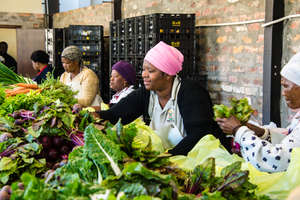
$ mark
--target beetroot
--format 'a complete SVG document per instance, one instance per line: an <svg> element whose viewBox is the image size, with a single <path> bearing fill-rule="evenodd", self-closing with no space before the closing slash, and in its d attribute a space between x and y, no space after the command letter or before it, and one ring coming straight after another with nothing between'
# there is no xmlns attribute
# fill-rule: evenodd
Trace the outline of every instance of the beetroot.
<svg viewBox="0 0 300 200"><path fill-rule="evenodd" d="M63 145L64 139L62 137L58 136L54 136L52 140L53 142L53 146L57 147L57 148Z"/></svg>
<svg viewBox="0 0 300 200"><path fill-rule="evenodd" d="M66 145L65 145L61 147L60 152L63 154L68 154L70 151L70 147Z"/></svg>
<svg viewBox="0 0 300 200"><path fill-rule="evenodd" d="M51 137L47 136L42 136L40 139L40 143L41 143L44 149L49 149L52 145Z"/></svg>
<svg viewBox="0 0 300 200"><path fill-rule="evenodd" d="M59 155L57 150L55 149L50 149L48 153L49 158L52 160L56 160L60 157L57 155Z"/></svg>

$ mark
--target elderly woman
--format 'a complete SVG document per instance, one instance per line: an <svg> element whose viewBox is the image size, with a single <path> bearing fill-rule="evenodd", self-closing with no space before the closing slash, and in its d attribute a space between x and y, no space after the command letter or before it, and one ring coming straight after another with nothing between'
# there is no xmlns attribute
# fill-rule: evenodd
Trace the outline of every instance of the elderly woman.
<svg viewBox="0 0 300 200"><path fill-rule="evenodd" d="M38 51L34 51L31 55L32 65L34 70L38 72L36 76L32 79L39 84L41 84L46 78L46 76L48 72L52 73L53 71L53 70L52 66L48 64L49 60L49 56L45 51L41 50L36 50Z"/></svg>
<svg viewBox="0 0 300 200"><path fill-rule="evenodd" d="M129 63L125 61L119 61L112 66L112 69L110 81L110 88L116 92L112 97L110 101L110 106L111 106L117 103L123 98L125 97L134 90L134 86L136 79L136 73L132 65Z"/></svg>
<svg viewBox="0 0 300 200"><path fill-rule="evenodd" d="M234 135L235 141L240 144L242 156L259 170L269 172L277 172L286 170L290 162L290 155L294 147L300 147L300 111L294 117L289 126L285 129L266 129L247 124L247 126L242 126L240 122L234 117L228 118L217 119L218 123L225 133ZM282 75L281 84L283 89L282 94L285 98L288 107L292 109L296 109L300 108L300 53L298 53L285 65L281 71L281 77Z"/></svg>
<svg viewBox="0 0 300 200"><path fill-rule="evenodd" d="M79 48L75 46L69 46L64 49L62 53L61 58L62 64L65 70L65 72L61 75L60 80L63 83L71 87L73 91L79 91L75 96L81 106L100 106L102 100L99 93L99 80L96 74L90 69L86 67L81 65L81 53Z"/></svg>
<svg viewBox="0 0 300 200"><path fill-rule="evenodd" d="M142 75L145 87L139 88L131 93L110 109L106 111L102 111L98 112L101 118L108 120L115 124L120 117L123 123L127 124L142 115L145 121L150 123L150 127L152 127L161 138L166 149L170 149L168 152L174 155L180 154L185 155L189 152L200 139L207 134L212 134L221 139L221 142L225 143L225 137L214 119L211 100L208 92L194 81L182 80L175 74L182 70L183 56L177 49L162 42L160 42L148 51L144 59Z"/></svg>

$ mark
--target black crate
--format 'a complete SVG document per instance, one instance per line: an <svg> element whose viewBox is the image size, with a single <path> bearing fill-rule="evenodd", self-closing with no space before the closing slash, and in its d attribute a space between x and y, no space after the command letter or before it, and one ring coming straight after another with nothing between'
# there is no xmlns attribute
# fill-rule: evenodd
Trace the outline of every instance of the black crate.
<svg viewBox="0 0 300 200"><path fill-rule="evenodd" d="M135 34L138 35L144 35L145 33L145 16L138 16L140 17L135 17Z"/></svg>
<svg viewBox="0 0 300 200"><path fill-rule="evenodd" d="M124 37L125 37L125 31L126 33L125 24L125 20L124 19L122 20L118 20L118 29L117 27L118 31L118 37L121 37L119 38Z"/></svg>
<svg viewBox="0 0 300 200"><path fill-rule="evenodd" d="M94 71L95 71L95 73L101 72L102 61L103 59L101 55L97 55L99 56L83 56L82 59L82 63L83 65L88 67Z"/></svg>
<svg viewBox="0 0 300 200"><path fill-rule="evenodd" d="M135 40L135 52L137 56L144 56L146 52L145 51L145 35L136 35Z"/></svg>
<svg viewBox="0 0 300 200"><path fill-rule="evenodd" d="M118 33L118 21L111 21L110 24L110 37L118 37L119 36Z"/></svg>
<svg viewBox="0 0 300 200"><path fill-rule="evenodd" d="M136 51L135 47L137 46L135 46L136 40L135 42L135 37L131 37L133 38L126 38L125 45L125 55L130 56L131 56L135 55Z"/></svg>
<svg viewBox="0 0 300 200"><path fill-rule="evenodd" d="M101 44L87 44L89 45L83 44L77 44L76 46L81 50L82 56L97 56L102 54L103 49Z"/></svg>
<svg viewBox="0 0 300 200"><path fill-rule="evenodd" d="M136 29L135 26L136 25L135 22L135 18L129 18L125 20L125 36L128 37L133 37L135 34Z"/></svg>
<svg viewBox="0 0 300 200"><path fill-rule="evenodd" d="M165 17L168 18L169 18L169 20L165 20L170 23L169 26L170 28L174 28L178 30L183 29L188 29L195 26L195 14L166 14Z"/></svg>
<svg viewBox="0 0 300 200"><path fill-rule="evenodd" d="M111 67L116 63L121 60L119 58L118 56L116 57L111 57L110 62L110 70L108 71L111 71Z"/></svg>
<svg viewBox="0 0 300 200"><path fill-rule="evenodd" d="M158 33L160 34L153 34L145 35L145 52L146 52L154 46L161 41L165 41L164 42L169 44L169 35L167 34L162 34Z"/></svg>
<svg viewBox="0 0 300 200"><path fill-rule="evenodd" d="M146 15L145 18L145 34L160 33L170 34L174 33L175 34L188 33L193 32L195 25L195 15L193 14L169 14L155 13L157 14Z"/></svg>
<svg viewBox="0 0 300 200"><path fill-rule="evenodd" d="M132 64L133 68L135 65L135 56L127 56L126 60L124 61L130 62L128 63Z"/></svg>
<svg viewBox="0 0 300 200"><path fill-rule="evenodd" d="M67 30L68 30L68 35L67 33L68 40L78 40L93 41L97 41L102 40L103 36L103 26L99 25L93 25L95 26L89 25L70 25Z"/></svg>
<svg viewBox="0 0 300 200"><path fill-rule="evenodd" d="M117 56L119 53L119 42L118 38L114 37L112 38L110 38L110 48L109 46L110 50L110 56Z"/></svg>
<svg viewBox="0 0 300 200"><path fill-rule="evenodd" d="M135 67L137 76L141 76L140 77L142 76L143 67L144 57L142 56L136 56L135 61Z"/></svg>
<svg viewBox="0 0 300 200"><path fill-rule="evenodd" d="M125 48L126 48L125 43L125 39L122 38L118 40L118 55L121 56L125 57L126 53Z"/></svg>

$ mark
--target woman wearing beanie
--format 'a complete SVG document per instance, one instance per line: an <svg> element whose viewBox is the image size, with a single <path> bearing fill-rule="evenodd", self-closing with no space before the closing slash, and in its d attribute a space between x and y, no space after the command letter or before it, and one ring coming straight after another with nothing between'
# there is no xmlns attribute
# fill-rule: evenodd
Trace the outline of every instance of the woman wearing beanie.
<svg viewBox="0 0 300 200"><path fill-rule="evenodd" d="M228 118L217 118L218 123L225 133L232 135L234 135L235 142L239 143L241 147L241 152L244 159L249 162L259 170L267 172L277 172L286 170L290 162L290 155L294 147L300 147L300 112L298 112L292 120L290 125L285 129L280 128L266 129L252 125L242 126L240 122L234 117ZM300 109L300 52L293 57L281 70L281 76L282 94L284 97L289 108L294 109Z"/></svg>
<svg viewBox="0 0 300 200"><path fill-rule="evenodd" d="M112 97L109 104L112 106L117 103L123 98L125 97L134 90L134 86L136 79L136 73L132 65L129 63L125 61L119 61L112 66L112 69L110 81L110 88L116 92Z"/></svg>
<svg viewBox="0 0 300 200"><path fill-rule="evenodd" d="M35 71L36 70L38 72L36 76L33 79L36 83L41 84L46 78L46 76L48 72L52 73L53 72L53 68L48 64L49 60L49 56L45 51L41 50L36 50L38 51L34 51L31 55L32 65Z"/></svg>
<svg viewBox="0 0 300 200"><path fill-rule="evenodd" d="M90 69L82 65L81 58L81 53L79 48L75 46L69 46L64 49L62 53L61 58L62 64L65 70L65 72L61 75L60 80L63 83L71 87L73 91L79 91L75 96L81 106L100 106L102 100L100 96L99 89L99 80L96 74Z"/></svg>
<svg viewBox="0 0 300 200"><path fill-rule="evenodd" d="M97 112L101 118L116 123L120 117L122 123L126 124L131 122L143 114L144 121L150 122L150 127L159 135L163 142L164 147L169 150L168 152L174 155L186 155L202 137L208 134L214 134L226 147L230 146L224 135L213 118L214 118L212 107L212 103L208 92L196 82L185 80L181 80L176 74L182 70L183 56L177 49L163 42L159 42L158 44L148 51L144 59L142 75L145 87L138 88L107 111L103 111Z"/></svg>

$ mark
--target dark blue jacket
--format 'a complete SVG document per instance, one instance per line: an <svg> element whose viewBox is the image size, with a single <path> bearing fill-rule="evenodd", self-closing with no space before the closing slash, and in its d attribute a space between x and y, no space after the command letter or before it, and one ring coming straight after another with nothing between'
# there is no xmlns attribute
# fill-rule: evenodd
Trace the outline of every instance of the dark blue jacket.
<svg viewBox="0 0 300 200"><path fill-rule="evenodd" d="M46 76L48 72L52 73L53 69L51 65L47 65L47 67L43 69L44 70L38 73L38 74L33 80L39 84L41 84L46 78Z"/></svg>

